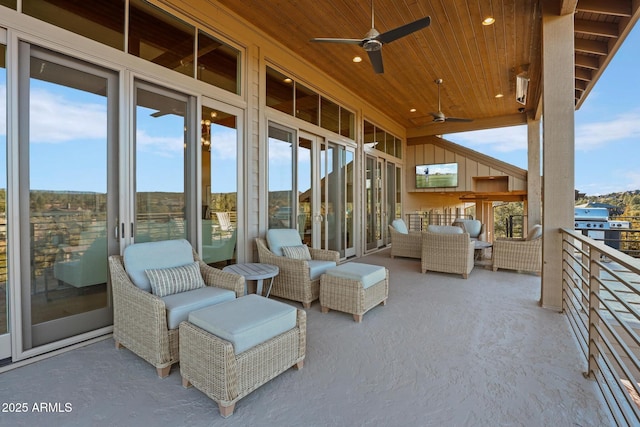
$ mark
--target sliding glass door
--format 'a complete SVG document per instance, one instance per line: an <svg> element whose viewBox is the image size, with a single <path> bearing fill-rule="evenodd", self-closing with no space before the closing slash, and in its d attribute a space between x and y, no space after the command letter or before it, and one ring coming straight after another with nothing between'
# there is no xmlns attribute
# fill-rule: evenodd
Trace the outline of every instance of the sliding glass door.
<svg viewBox="0 0 640 427"><path fill-rule="evenodd" d="M11 343L9 313L9 288L7 264L7 160L6 154L7 152L7 131L6 120L0 120L0 360L11 356ZM0 28L0 87L6 87L6 31ZM0 110L6 111L7 100L5 90L0 98Z"/></svg>
<svg viewBox="0 0 640 427"><path fill-rule="evenodd" d="M353 240L354 178L354 165L355 153L354 149L329 141L322 137L300 130L298 131L271 123L269 129L269 179L268 186L269 228L296 228L303 242L311 247L336 250L342 258L356 254ZM297 139L297 144L292 143Z"/></svg>
<svg viewBox="0 0 640 427"><path fill-rule="evenodd" d="M114 230L117 223L118 202L117 169L108 167L117 164L117 123L118 79L116 74L105 69L20 42L19 77L21 95L19 99L19 130L21 143L19 147L20 180L19 209L28 221L20 222L22 294L22 351L36 347L112 325L111 297L107 271L107 255L118 251Z"/></svg>

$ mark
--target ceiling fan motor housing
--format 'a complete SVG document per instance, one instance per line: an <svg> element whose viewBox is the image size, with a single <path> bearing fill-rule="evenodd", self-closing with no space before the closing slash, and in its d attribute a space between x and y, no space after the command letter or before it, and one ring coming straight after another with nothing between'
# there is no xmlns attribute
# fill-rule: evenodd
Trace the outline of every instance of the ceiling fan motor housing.
<svg viewBox="0 0 640 427"><path fill-rule="evenodd" d="M366 40L365 42L364 40L362 47L368 52L381 50L382 46L381 42L377 40Z"/></svg>

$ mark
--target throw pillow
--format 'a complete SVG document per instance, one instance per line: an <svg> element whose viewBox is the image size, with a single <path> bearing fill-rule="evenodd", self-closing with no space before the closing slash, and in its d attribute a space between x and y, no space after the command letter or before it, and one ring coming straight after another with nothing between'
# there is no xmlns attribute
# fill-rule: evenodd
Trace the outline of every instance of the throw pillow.
<svg viewBox="0 0 640 427"><path fill-rule="evenodd" d="M161 297L204 287L206 286L200 272L198 262L194 262L186 265L176 267L157 269L146 269L145 272L150 282L152 293L157 296Z"/></svg>
<svg viewBox="0 0 640 427"><path fill-rule="evenodd" d="M285 257L293 259L304 260L308 260L306 261L312 260L308 247L305 245L299 245L297 246L282 246L281 248Z"/></svg>

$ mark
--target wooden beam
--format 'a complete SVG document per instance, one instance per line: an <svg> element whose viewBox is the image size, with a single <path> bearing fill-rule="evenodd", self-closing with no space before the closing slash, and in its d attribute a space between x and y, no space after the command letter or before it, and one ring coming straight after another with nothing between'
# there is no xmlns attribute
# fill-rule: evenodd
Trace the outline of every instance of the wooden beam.
<svg viewBox="0 0 640 427"><path fill-rule="evenodd" d="M599 55L606 55L609 53L608 44L594 40L590 40L579 38L575 38L574 44L576 52L589 53Z"/></svg>
<svg viewBox="0 0 640 427"><path fill-rule="evenodd" d="M585 91L587 87L587 82L580 80L575 80L575 88L576 90Z"/></svg>
<svg viewBox="0 0 640 427"><path fill-rule="evenodd" d="M604 1L598 0L580 0L577 5L576 11L599 14L626 17L630 17L632 14L632 0L626 0Z"/></svg>
<svg viewBox="0 0 640 427"><path fill-rule="evenodd" d="M576 67L575 72L575 78L579 80L582 80L588 82L592 80L592 74L591 70L584 68Z"/></svg>
<svg viewBox="0 0 640 427"><path fill-rule="evenodd" d="M598 70L600 67L600 61L598 57L590 56L578 53L575 53L575 66L594 70Z"/></svg>
<svg viewBox="0 0 640 427"><path fill-rule="evenodd" d="M577 4L578 4L578 0L560 0L559 11L559 15L561 16L569 14L573 14L575 12Z"/></svg>
<svg viewBox="0 0 640 427"><path fill-rule="evenodd" d="M575 19L574 24L574 32L594 36L613 38L619 38L619 31L618 24L605 22L590 21L582 19Z"/></svg>

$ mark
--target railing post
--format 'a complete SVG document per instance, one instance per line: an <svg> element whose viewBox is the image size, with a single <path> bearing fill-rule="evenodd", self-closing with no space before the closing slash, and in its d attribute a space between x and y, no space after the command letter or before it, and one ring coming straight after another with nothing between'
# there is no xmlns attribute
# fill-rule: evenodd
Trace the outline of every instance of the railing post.
<svg viewBox="0 0 640 427"><path fill-rule="evenodd" d="M599 301L598 296L600 289L599 283L596 279L599 277L600 269L598 263L601 257L601 253L595 246L590 246L589 255L589 291L588 332L588 370L584 376L590 379L596 379L594 374L598 369L596 361L599 356L596 344L599 340L596 328L599 322Z"/></svg>

